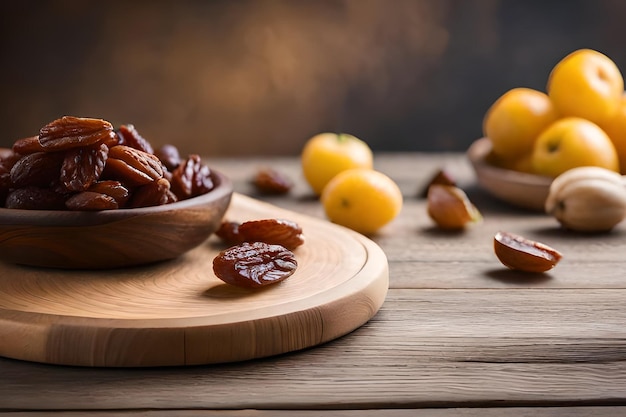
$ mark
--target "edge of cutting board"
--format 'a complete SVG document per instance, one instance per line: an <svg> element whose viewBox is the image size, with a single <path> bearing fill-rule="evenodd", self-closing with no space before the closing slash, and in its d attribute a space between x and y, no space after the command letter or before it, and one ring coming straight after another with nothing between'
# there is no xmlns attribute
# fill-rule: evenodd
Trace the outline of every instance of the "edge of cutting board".
<svg viewBox="0 0 626 417"><path fill-rule="evenodd" d="M350 230L319 219L293 212L235 193L225 218L242 221L258 218L288 218L301 224L307 241L294 252L299 263L297 272L286 281L255 292L235 288L222 283L214 276L210 266L215 255L222 248L214 237L188 254L174 261L144 267L104 272L47 270L0 263L0 335L0 356L45 363L68 365L110 367L173 366L232 362L270 356L315 346L351 332L371 319L383 304L388 288L388 262L382 249L371 240Z"/></svg>

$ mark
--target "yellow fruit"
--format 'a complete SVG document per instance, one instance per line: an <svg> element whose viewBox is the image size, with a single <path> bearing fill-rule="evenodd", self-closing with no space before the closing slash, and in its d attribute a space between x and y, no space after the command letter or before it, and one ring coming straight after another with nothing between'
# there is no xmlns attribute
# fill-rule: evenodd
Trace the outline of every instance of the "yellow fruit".
<svg viewBox="0 0 626 417"><path fill-rule="evenodd" d="M370 169L358 168L344 171L336 175L327 185L322 192L321 201L327 217L331 221L366 235L372 234L391 221L398 215L402 207L403 201L402 193L396 183L390 178L381 172Z"/></svg>
<svg viewBox="0 0 626 417"><path fill-rule="evenodd" d="M602 53L588 49L580 49L566 56L554 67L549 77L547 88L549 96L557 109L562 116L573 116L585 118L595 123L601 123L612 117L617 111L624 88L624 82L621 72L613 61Z"/></svg>
<svg viewBox="0 0 626 417"><path fill-rule="evenodd" d="M597 166L619 172L619 164L616 150L607 134L597 125L585 119L573 117L567 117L559 120L546 129L539 137L535 145L532 157L533 169L535 173L546 176L555 177L570 169L581 166Z"/></svg>
<svg viewBox="0 0 626 417"><path fill-rule="evenodd" d="M345 170L355 168L373 169L373 154L367 143L351 135L343 133L322 133L313 137L306 142L301 155L301 163L304 176L315 193L319 196L328 182L336 175Z"/></svg>
<svg viewBox="0 0 626 417"><path fill-rule="evenodd" d="M618 156L620 168L623 174L626 172L626 96L623 96L620 103L617 113L609 120L600 125L608 135L616 149Z"/></svg>
<svg viewBox="0 0 626 417"><path fill-rule="evenodd" d="M498 157L505 161L513 161L532 152L533 146L536 139L543 130L557 119L558 115L551 100L545 93L527 88L514 88L501 96L489 109L485 115L483 122L483 134L492 141L492 152Z"/></svg>

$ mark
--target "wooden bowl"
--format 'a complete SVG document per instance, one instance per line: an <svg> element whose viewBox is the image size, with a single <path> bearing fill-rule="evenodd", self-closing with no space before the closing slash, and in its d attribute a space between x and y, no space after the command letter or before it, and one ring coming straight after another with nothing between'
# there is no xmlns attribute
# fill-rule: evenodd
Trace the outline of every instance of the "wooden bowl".
<svg viewBox="0 0 626 417"><path fill-rule="evenodd" d="M491 151L491 143L488 138L481 138L474 142L467 151L467 155L475 171L479 184L495 197L517 207L535 211L544 211L544 204L548 194L552 178L502 168L489 164L487 157Z"/></svg>
<svg viewBox="0 0 626 417"><path fill-rule="evenodd" d="M141 208L110 210L94 212L36 210L27 210L0 208L0 260L11 263L42 267L74 269L110 269L151 263L175 258L204 242L219 226L230 201L233 190L231 181L221 173L212 171L215 188L204 195L165 205Z"/></svg>

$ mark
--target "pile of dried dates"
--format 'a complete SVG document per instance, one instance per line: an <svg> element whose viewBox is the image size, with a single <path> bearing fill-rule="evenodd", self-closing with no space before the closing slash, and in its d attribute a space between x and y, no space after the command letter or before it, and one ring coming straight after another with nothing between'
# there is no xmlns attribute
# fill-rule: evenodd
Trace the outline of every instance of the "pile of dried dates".
<svg viewBox="0 0 626 417"><path fill-rule="evenodd" d="M178 151L173 145L166 145L155 151L149 141L142 137L132 125L123 125L115 130L110 122L100 119L65 116L50 123L41 128L38 135L17 140L10 149L3 149L0 155L0 207L19 209L62 210L79 210L92 211L152 206L166 204L205 194L214 188L211 172L198 155L193 154L184 159L180 158Z"/></svg>

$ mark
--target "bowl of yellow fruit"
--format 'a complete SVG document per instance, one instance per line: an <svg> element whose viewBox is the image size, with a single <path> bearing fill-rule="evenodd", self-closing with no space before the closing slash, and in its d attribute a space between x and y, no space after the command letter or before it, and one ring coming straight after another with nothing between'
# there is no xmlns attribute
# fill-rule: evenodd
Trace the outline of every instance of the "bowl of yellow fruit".
<svg viewBox="0 0 626 417"><path fill-rule="evenodd" d="M626 167L626 97L624 93L624 81L620 70L610 58L594 50L582 49L570 54L557 63L549 75L546 92L520 87L507 91L490 106L483 119L483 129L484 137L474 142L467 151L467 155L476 173L478 183L495 197L521 208L542 211L553 179L571 169L582 166L596 166L617 172Z"/></svg>

